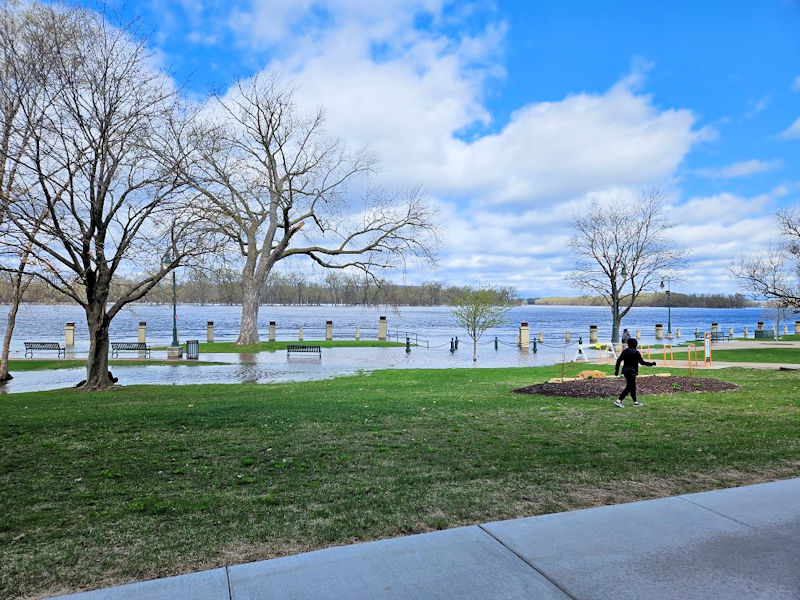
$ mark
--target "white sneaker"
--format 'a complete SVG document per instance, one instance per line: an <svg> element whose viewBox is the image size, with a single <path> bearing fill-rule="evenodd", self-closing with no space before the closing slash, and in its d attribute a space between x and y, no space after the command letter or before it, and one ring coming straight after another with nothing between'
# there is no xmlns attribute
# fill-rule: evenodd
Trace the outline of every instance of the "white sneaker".
<svg viewBox="0 0 800 600"><path fill-rule="evenodd" d="M621 408L624 408L624 405L621 400L618 399L614 401L614 405Z"/></svg>
<svg viewBox="0 0 800 600"><path fill-rule="evenodd" d="M634 401L632 405L638 407L643 406L643 403L642 403L638 401Z"/></svg>

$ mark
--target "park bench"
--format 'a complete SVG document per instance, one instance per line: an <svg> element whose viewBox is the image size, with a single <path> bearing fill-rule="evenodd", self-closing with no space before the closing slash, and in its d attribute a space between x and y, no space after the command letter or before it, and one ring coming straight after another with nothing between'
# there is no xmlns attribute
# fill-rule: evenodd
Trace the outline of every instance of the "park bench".
<svg viewBox="0 0 800 600"><path fill-rule="evenodd" d="M61 346L58 342L24 342L25 350L25 357L27 358L30 352L30 358L33 358L33 350L52 351L58 351L58 358L65 357L65 348Z"/></svg>
<svg viewBox="0 0 800 600"><path fill-rule="evenodd" d="M725 341L729 341L730 335L718 331L710 333L710 337L712 342ZM700 332L695 334L695 341L704 341L705 333Z"/></svg>
<svg viewBox="0 0 800 600"><path fill-rule="evenodd" d="M120 351L130 351L143 352L145 357L149 357L151 349L145 345L147 343L139 342L111 342L112 356L114 358L118 357Z"/></svg>
<svg viewBox="0 0 800 600"><path fill-rule="evenodd" d="M294 345L290 344L286 346L287 350L287 357L292 353L317 353L321 359L321 346L317 345Z"/></svg>

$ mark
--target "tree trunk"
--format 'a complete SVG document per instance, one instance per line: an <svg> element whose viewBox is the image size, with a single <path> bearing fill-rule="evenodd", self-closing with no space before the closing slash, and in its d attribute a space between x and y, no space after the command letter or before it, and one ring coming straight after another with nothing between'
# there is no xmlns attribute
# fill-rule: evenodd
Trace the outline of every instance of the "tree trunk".
<svg viewBox="0 0 800 600"><path fill-rule="evenodd" d="M20 296L16 293L9 308L7 319L7 323L3 341L2 354L0 357L0 384L13 378L8 369L8 361L10 346L20 301Z"/></svg>
<svg viewBox="0 0 800 600"><path fill-rule="evenodd" d="M86 308L87 322L90 338L90 347L87 362L87 378L81 387L85 390L95 391L108 389L114 385L109 375L108 364L109 338L109 322L105 310L105 303L96 302Z"/></svg>
<svg viewBox="0 0 800 600"><path fill-rule="evenodd" d="M477 339L473 339L473 362L476 362L477 360Z"/></svg>
<svg viewBox="0 0 800 600"><path fill-rule="evenodd" d="M260 301L260 287L253 277L244 277L242 285L242 289L243 293L240 332L236 343L241 345L248 344L255 344L259 343L258 325L258 317Z"/></svg>

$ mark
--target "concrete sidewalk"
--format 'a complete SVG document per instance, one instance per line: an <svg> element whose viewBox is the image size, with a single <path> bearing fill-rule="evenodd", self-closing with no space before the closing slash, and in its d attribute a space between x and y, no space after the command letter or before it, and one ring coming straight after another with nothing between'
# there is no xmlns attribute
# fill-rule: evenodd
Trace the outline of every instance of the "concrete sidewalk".
<svg viewBox="0 0 800 600"><path fill-rule="evenodd" d="M62 597L71 600L156 600L461 599L689 599L800 599L800 478L764 484L486 524L322 550L309 553Z"/></svg>

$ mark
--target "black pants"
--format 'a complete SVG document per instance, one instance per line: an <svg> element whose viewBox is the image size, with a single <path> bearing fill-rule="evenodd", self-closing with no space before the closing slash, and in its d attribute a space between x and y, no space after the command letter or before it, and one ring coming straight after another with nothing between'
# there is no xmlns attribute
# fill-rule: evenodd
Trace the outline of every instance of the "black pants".
<svg viewBox="0 0 800 600"><path fill-rule="evenodd" d="M626 395L630 394L633 401L635 402L637 401L636 390L636 374L623 374L625 378L626 382L626 386L620 395L619 398L620 401L624 399Z"/></svg>

